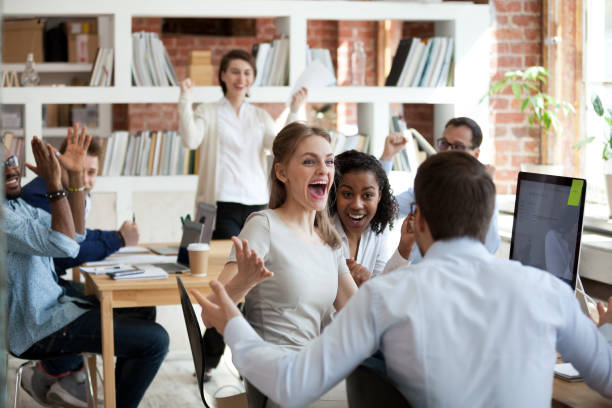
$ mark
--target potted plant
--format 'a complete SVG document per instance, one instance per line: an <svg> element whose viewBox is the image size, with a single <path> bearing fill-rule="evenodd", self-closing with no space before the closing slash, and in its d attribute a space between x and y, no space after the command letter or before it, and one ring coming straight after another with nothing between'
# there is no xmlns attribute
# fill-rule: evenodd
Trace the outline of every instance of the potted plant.
<svg viewBox="0 0 612 408"><path fill-rule="evenodd" d="M546 83L550 74L543 66L532 66L522 70L506 72L503 80L493 82L490 86L488 95L492 96L503 92L510 87L515 99L519 102L521 112L528 112L527 121L530 127L540 126L544 136L552 132L553 142L547 144L555 147L554 138L561 133L562 127L559 118L560 113L567 115L575 110L571 104L565 101L559 100L542 91L542 85ZM530 171L558 174L562 173L562 167L554 164L554 153L544 151L545 147L541 145L541 165L523 165L523 169Z"/></svg>
<svg viewBox="0 0 612 408"><path fill-rule="evenodd" d="M602 119L604 123L603 136L603 141L602 158L607 164L607 168L605 176L606 180L607 193L609 210L609 217L612 218L612 110L604 108L602 101L598 95L594 95L592 102L593 109L596 115ZM589 136L578 141L574 146L575 148L579 149L583 147L587 144L597 139L595 136Z"/></svg>

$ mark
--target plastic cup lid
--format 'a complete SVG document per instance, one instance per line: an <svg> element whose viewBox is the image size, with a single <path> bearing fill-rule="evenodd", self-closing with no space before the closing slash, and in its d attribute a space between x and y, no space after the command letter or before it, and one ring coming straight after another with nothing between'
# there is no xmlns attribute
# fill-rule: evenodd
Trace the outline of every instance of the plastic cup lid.
<svg viewBox="0 0 612 408"><path fill-rule="evenodd" d="M190 243L187 248L188 251L205 251L210 250L210 248L209 244L203 243Z"/></svg>

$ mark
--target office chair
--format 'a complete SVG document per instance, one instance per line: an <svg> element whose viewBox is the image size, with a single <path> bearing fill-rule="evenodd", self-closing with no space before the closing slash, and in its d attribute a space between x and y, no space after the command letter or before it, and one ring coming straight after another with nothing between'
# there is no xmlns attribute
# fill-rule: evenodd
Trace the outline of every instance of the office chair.
<svg viewBox="0 0 612 408"><path fill-rule="evenodd" d="M87 353L82 353L84 368L86 375L87 380L88 398L88 405L93 401L95 401L94 396L92 380L90 374L88 360L91 354ZM15 393L14 398L14 403L13 407L17 408L17 404L21 387L22 374L24 368L35 363L33 360L27 360L18 367L16 373ZM16 358L21 359L21 357L17 356L12 353L9 354ZM44 358L52 358L52 356L44 356ZM94 407L98 404L94 403L93 405Z"/></svg>
<svg viewBox="0 0 612 408"><path fill-rule="evenodd" d="M361 363L346 379L346 389L349 408L367 408L377 406L386 407L411 408L410 404L389 379L378 371Z"/></svg>
<svg viewBox="0 0 612 408"><path fill-rule="evenodd" d="M205 354L203 339L197 317L185 288L180 278L176 276L177 282L181 299L181 303L192 354L194 363L198 386L203 403L206 408L210 408L205 398L204 388Z"/></svg>

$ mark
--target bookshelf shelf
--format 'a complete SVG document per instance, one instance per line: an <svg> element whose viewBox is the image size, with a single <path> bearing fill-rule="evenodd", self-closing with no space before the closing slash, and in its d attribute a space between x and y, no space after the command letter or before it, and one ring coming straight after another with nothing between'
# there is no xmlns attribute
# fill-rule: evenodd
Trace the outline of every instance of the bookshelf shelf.
<svg viewBox="0 0 612 408"><path fill-rule="evenodd" d="M489 5L447 2L431 4L412 2L373 2L270 0L229 0L222 2L194 0L178 0L172 3L163 0L110 0L99 2L30 0L26 2L5 1L0 8L3 18L52 17L97 17L101 47L114 49L114 87L71 87L3 88L2 103L24 105L25 158L29 161L34 160L29 143L33 135L46 134L42 126L42 108L44 104L70 104L91 103L105 105L130 103L178 103L179 87L133 87L131 74L132 54L132 19L140 17L227 18L276 18L277 33L289 37L289 86L252 88L250 101L256 103L288 103L293 85L306 66L308 20L398 21L434 22L434 35L454 38L453 87L428 88L374 87L329 87L311 92L307 101L317 103L357 103L359 132L370 135L372 152L376 155L381 153L389 127L391 103L434 104L434 134L440 134L446 121L452 116L468 116L483 124L488 121L488 103L480 101L489 86ZM145 185L157 191L171 191L176 185L195 190L195 176L122 177L101 178L97 191L118 192L117 223L132 216L126 198L135 189ZM38 63L39 72L87 74L92 64L62 64ZM214 102L221 98L220 87L196 87L193 93L193 102ZM484 139L483 156L487 154L488 126L483 126ZM18 70L22 64L7 64L4 68ZM112 120L101 121L107 134ZM104 119L111 119L109 110Z"/></svg>
<svg viewBox="0 0 612 408"><path fill-rule="evenodd" d="M92 68L92 63L36 63L35 66L36 71L40 73L71 73L90 72ZM22 72L26 64L12 63L10 64L4 64L0 65L0 69L4 71L13 71Z"/></svg>

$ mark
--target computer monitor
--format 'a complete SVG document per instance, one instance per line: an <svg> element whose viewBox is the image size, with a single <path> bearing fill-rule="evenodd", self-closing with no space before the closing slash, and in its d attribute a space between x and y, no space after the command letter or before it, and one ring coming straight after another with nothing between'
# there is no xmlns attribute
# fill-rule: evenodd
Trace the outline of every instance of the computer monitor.
<svg viewBox="0 0 612 408"><path fill-rule="evenodd" d="M510 259L545 270L561 279L575 289L578 271L587 180L566 177L520 172L518 177L510 253Z"/></svg>

